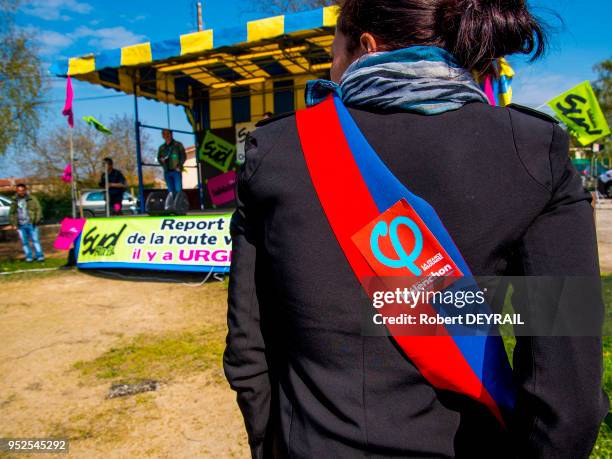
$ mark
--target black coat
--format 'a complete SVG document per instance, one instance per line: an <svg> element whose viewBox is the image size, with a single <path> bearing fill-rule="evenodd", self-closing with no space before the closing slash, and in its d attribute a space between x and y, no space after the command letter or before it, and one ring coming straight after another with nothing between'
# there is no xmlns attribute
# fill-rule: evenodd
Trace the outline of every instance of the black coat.
<svg viewBox="0 0 612 459"><path fill-rule="evenodd" d="M119 183L125 185L127 184L126 178L120 170L113 168L108 175L109 184L114 184ZM118 198L123 196L125 188L109 187L109 197L118 199ZM106 174L102 173L99 183L99 187L104 188L106 187Z"/></svg>
<svg viewBox="0 0 612 459"><path fill-rule="evenodd" d="M228 335L223 367L243 413L254 457L335 458L378 457L587 457L609 404L601 389L602 351L600 338L518 337L514 355L514 374L519 391L514 423L509 433L500 430L496 421L475 402L435 390L387 337L362 337L360 312L368 301L332 233L311 182L299 142L294 115L271 121L251 134L238 184L239 205L232 222L233 258L229 292ZM366 138L389 168L409 189L433 205L475 275L598 275L596 237L590 199L569 159L567 134L552 120L524 109L498 108L476 103L435 117L408 113L380 114L357 110L350 111Z"/></svg>

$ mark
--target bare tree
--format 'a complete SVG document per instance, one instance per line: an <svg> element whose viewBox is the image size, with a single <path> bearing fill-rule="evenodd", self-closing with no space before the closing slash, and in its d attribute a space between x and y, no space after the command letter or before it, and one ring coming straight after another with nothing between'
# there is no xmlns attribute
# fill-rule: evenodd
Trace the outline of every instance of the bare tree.
<svg viewBox="0 0 612 459"><path fill-rule="evenodd" d="M41 97L44 92L41 61L37 54L30 35L25 31L16 27L15 22L15 15L19 2L18 0L0 0L0 156L4 154L10 146L21 146L31 144L39 127L39 114L42 104Z"/></svg>
<svg viewBox="0 0 612 459"><path fill-rule="evenodd" d="M595 65L594 69L596 72L598 77L594 85L594 88L603 112L606 117L608 124L612 126L612 59L607 59ZM612 161L612 136L609 136L597 142L604 145L604 155L608 158L608 162Z"/></svg>
<svg viewBox="0 0 612 459"><path fill-rule="evenodd" d="M112 157L117 168L123 171L130 184L135 185L137 181L136 149L134 134L134 121L130 116L114 116L107 125L113 134L107 135L100 132L82 122L77 122L73 131L73 143L79 183L85 186L95 186L102 171L102 160L106 157ZM38 181L54 182L60 177L69 160L69 136L68 127L60 127L49 132L37 142L33 149L19 160L20 166L32 176L36 177ZM141 136L143 162L150 163L156 159L150 144L150 138L147 132L142 131ZM158 175L157 169L145 168L145 182L152 182Z"/></svg>

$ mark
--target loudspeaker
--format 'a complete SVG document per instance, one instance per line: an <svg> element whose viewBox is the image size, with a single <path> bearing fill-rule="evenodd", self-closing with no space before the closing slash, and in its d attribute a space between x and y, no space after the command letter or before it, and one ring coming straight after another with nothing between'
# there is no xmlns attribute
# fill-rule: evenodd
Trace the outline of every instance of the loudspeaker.
<svg viewBox="0 0 612 459"><path fill-rule="evenodd" d="M166 209L166 200L169 195L168 191L155 191L150 193L146 200L145 207L146 212L150 215L169 215L169 213Z"/></svg>
<svg viewBox="0 0 612 459"><path fill-rule="evenodd" d="M189 209L189 201L187 196L184 192L180 192L176 194L173 203L173 209L175 215L186 215Z"/></svg>
<svg viewBox="0 0 612 459"><path fill-rule="evenodd" d="M186 215L189 209L189 201L187 195L183 192L173 194L166 191L156 191L149 194L145 204L146 212L150 215Z"/></svg>

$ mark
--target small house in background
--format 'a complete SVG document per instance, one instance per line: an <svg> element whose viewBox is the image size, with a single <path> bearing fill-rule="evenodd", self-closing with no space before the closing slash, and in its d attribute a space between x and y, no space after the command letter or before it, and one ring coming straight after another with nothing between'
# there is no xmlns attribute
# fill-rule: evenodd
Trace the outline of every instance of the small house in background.
<svg viewBox="0 0 612 459"><path fill-rule="evenodd" d="M183 187L189 189L193 189L198 187L198 169L195 146L190 146L185 148L186 156L187 158L184 165L184 169L182 175Z"/></svg>
<svg viewBox="0 0 612 459"><path fill-rule="evenodd" d="M48 191L49 185L32 178L24 178L10 177L8 178L0 178L0 194L11 195L15 192L15 188L17 184L22 183L26 184L31 191L37 192L44 191Z"/></svg>

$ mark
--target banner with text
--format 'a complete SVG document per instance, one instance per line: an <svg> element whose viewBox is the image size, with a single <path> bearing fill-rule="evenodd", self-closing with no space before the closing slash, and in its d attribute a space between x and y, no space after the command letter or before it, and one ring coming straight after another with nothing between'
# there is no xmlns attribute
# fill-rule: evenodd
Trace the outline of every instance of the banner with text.
<svg viewBox="0 0 612 459"><path fill-rule="evenodd" d="M223 172L227 172L232 164L232 160L236 152L236 146L207 130L199 151L199 159L213 166Z"/></svg>
<svg viewBox="0 0 612 459"><path fill-rule="evenodd" d="M98 218L87 219L79 240L77 250L77 267L82 268L126 268L181 271L199 271L228 272L231 260L231 240L229 229L231 214L185 216L175 217L152 217Z"/></svg>
<svg viewBox="0 0 612 459"><path fill-rule="evenodd" d="M585 81L566 92L549 101L548 104L555 113L558 119L564 123L579 143L583 146L589 145L597 140L610 134L610 129L594 92L589 82Z"/></svg>

